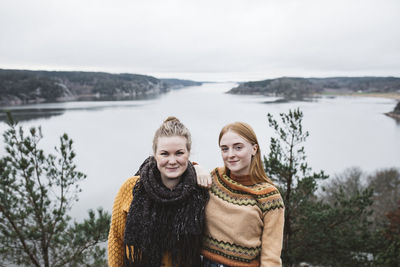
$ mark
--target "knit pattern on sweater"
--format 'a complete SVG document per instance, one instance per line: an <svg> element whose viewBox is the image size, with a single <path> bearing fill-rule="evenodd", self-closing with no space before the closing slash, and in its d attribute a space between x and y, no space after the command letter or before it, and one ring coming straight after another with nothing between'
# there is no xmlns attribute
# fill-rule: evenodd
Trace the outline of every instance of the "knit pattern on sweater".
<svg viewBox="0 0 400 267"><path fill-rule="evenodd" d="M245 247L231 243L217 240L209 236L205 236L203 241L209 245L207 249L211 252L229 259L249 263L253 260L259 255L262 246L258 246L254 248ZM224 251L229 252L224 254Z"/></svg>
<svg viewBox="0 0 400 267"><path fill-rule="evenodd" d="M263 213L272 210L279 208L283 208L284 204L279 192L273 185L266 183L257 184L250 186L245 186L238 183L230 178L225 174L221 175L216 168L215 173L217 178L216 181L211 188L211 193L224 200L233 204L238 205L249 205L253 206L257 205Z"/></svg>

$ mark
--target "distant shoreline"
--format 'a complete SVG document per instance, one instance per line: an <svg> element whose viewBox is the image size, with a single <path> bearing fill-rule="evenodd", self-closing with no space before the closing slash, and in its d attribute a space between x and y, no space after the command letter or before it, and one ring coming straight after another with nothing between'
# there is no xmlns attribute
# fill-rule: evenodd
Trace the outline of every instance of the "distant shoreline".
<svg viewBox="0 0 400 267"><path fill-rule="evenodd" d="M318 95L327 96L348 96L367 97L371 97L386 98L391 99L400 100L400 93L339 93L325 92Z"/></svg>

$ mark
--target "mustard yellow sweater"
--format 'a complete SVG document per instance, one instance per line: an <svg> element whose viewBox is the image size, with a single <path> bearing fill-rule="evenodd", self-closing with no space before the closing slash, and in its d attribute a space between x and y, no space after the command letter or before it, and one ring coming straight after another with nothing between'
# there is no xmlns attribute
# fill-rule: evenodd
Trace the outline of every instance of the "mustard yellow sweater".
<svg viewBox="0 0 400 267"><path fill-rule="evenodd" d="M112 217L108 240L108 266L113 267L122 267L124 260L124 253L126 253L126 249L124 249L124 241L123 243L125 229L126 219L133 197L132 192L134 186L139 178L139 176L135 176L130 178L124 182L119 191L115 199L112 212ZM172 267L172 261L170 256L168 253L164 253L161 266L166 267Z"/></svg>
<svg viewBox="0 0 400 267"><path fill-rule="evenodd" d="M210 199L206 207L206 226L203 244L202 255L216 262L235 267L262 267L281 266L281 261L280 257L281 253L283 237L284 215L284 205L279 191L272 185L268 183L251 184L250 178L239 180L237 176L236 181L228 177L225 173L225 168L218 168L212 172L213 180L213 184L210 190Z"/></svg>

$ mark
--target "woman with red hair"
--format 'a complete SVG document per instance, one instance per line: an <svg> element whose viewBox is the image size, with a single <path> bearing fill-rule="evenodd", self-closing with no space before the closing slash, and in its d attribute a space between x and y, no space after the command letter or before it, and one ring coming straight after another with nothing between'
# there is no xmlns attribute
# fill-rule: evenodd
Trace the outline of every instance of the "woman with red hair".
<svg viewBox="0 0 400 267"><path fill-rule="evenodd" d="M241 122L237 122L226 125L221 131L219 137L219 144L225 167L217 168L211 172L213 182L210 191L210 199L206 206L206 226L202 249L203 261L203 267L217 267L231 266L252 267L281 266L281 255L283 235L284 217L284 205L280 193L267 176L263 168L260 150L256 135L253 130L248 124Z"/></svg>

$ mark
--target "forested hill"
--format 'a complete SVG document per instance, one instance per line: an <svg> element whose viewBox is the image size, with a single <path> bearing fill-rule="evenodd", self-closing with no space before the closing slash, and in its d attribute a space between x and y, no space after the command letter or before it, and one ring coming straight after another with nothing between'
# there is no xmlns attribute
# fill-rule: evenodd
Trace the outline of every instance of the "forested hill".
<svg viewBox="0 0 400 267"><path fill-rule="evenodd" d="M12 105L53 101L63 101L74 100L80 97L126 97L137 98L164 93L173 87L170 83L161 80L154 77L135 74L113 74L101 72L87 72L45 71L15 70L6 70L0 69L0 105ZM176 87L180 84L185 84L190 81L174 80L174 87Z"/></svg>
<svg viewBox="0 0 400 267"><path fill-rule="evenodd" d="M197 82L189 80L173 79L162 79L160 80L170 88L172 88L176 89L188 86L199 86L203 84L201 82Z"/></svg>
<svg viewBox="0 0 400 267"><path fill-rule="evenodd" d="M251 94L274 95L282 96L288 98L301 98L310 96L317 93L331 92L332 93L351 93L355 92L372 93L400 93L400 78L392 77L344 77L322 78L303 78L281 77L283 78L269 79L261 81L249 82L244 83L235 88L231 89L228 93L237 94Z"/></svg>

